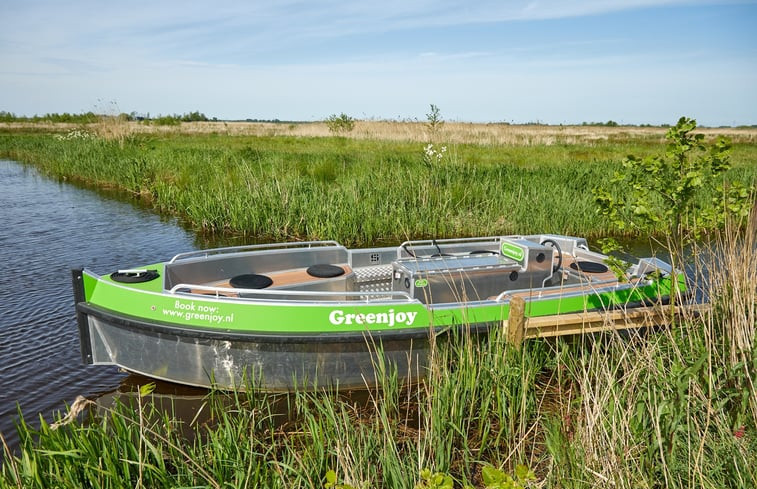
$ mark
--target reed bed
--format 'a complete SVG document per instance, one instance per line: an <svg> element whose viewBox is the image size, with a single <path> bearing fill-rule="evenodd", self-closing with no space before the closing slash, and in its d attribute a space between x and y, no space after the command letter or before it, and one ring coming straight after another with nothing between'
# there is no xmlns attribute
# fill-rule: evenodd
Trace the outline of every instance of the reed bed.
<svg viewBox="0 0 757 489"><path fill-rule="evenodd" d="M421 383L406 387L389 365L377 365L377 385L356 396L327 390L276 395L255 392L235 393L211 392L206 397L207 421L181 420L150 402L149 390L135 394L133 402L92 410L86 415L34 429L21 418L19 451L7 454L0 470L0 487L327 487L326 473L333 471L342 487L428 488L421 475L424 468L451 478L455 487L485 487L484 470L513 474L521 463L531 468L536 478L526 487L617 488L702 487L744 488L757 486L757 423L755 313L757 298L757 212L749 225L714 239L711 250L701 251L699 264L712 306L711 310L660 330L630 334L619 332L560 339L529 340L520 351L505 343L503 330L495 327L484 337L470 336L464 329L447 337L436 338L429 370ZM283 422L270 406L284 402L291 413ZM196 435L186 438L187 423Z"/></svg>
<svg viewBox="0 0 757 489"><path fill-rule="evenodd" d="M634 139L576 144L498 145L435 143L442 158L430 160L424 154L424 144L376 139L355 139L328 137L252 136L185 134L134 135L109 139L81 130L57 135L30 133L0 133L0 155L31 163L49 175L102 189L112 189L137 197L160 212L181 218L187 225L203 233L234 234L253 240L334 239L353 245L401 241L407 238L434 238L542 232L583 235L590 238L607 235L614 230L596 212L591 189L607 179L626 154L648 154L661 148L656 139ZM735 146L733 176L749 183L757 183L757 168L751 163L757 156L757 145L743 144Z"/></svg>
<svg viewBox="0 0 757 489"><path fill-rule="evenodd" d="M341 137L360 140L369 139L420 143L439 138L449 143L487 145L517 145L588 144L635 139L663 142L667 128L651 126L554 125L494 123L474 123L447 121L437 130L431 131L428 123L416 120L356 120L353 130L342 133ZM31 122L0 122L0 129L22 131L30 130L52 132L69 131L86 127L88 131L108 137L121 138L129 135L146 134L213 134L233 136L329 137L333 136L326 121L306 122L250 122L226 121L181 122L177 125L159 125L146 122L128 121L118 116L100 116L98 121L88 124ZM751 127L700 128L696 130L710 139L723 134L737 143L754 144L757 140L757 128Z"/></svg>

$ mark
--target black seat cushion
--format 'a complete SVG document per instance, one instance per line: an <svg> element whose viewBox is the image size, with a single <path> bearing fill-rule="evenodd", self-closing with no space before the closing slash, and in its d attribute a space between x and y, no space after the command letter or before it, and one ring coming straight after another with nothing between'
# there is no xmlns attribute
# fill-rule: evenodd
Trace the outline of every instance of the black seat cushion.
<svg viewBox="0 0 757 489"><path fill-rule="evenodd" d="M339 266L328 264L317 264L311 266L307 269L307 273L313 277L322 278L329 278L336 277L346 274L343 268Z"/></svg>
<svg viewBox="0 0 757 489"><path fill-rule="evenodd" d="M157 270L152 269L150 270L142 270L120 271L112 273L109 277L114 281L124 283L139 283L151 281L159 277L160 276Z"/></svg>
<svg viewBox="0 0 757 489"><path fill-rule="evenodd" d="M250 289L263 289L269 287L274 281L268 276L257 274L241 274L230 279L230 285L235 288Z"/></svg>
<svg viewBox="0 0 757 489"><path fill-rule="evenodd" d="M587 261L578 261L570 264L570 267L575 270L579 270L583 272L590 273L603 273L608 271L608 267L604 264L595 262Z"/></svg>

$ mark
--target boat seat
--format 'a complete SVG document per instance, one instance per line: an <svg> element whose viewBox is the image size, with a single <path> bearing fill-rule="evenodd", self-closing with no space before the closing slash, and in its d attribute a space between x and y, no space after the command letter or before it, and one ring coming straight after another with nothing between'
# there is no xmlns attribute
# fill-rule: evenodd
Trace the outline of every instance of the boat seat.
<svg viewBox="0 0 757 489"><path fill-rule="evenodd" d="M269 277L265 275L255 274L242 274L231 278L229 281L229 285L234 288L253 289L263 289L268 287L273 284L273 280Z"/></svg>
<svg viewBox="0 0 757 489"><path fill-rule="evenodd" d="M343 272L338 275L330 277L318 277L308 272L312 267L303 268L268 274L273 280L273 283L271 287L293 286L299 284L304 284L312 282L327 280L334 277L346 276L352 273L352 269L349 265L343 264L345 265L330 265L330 267L340 268Z"/></svg>
<svg viewBox="0 0 757 489"><path fill-rule="evenodd" d="M601 263L589 261L575 261L569 265L573 270L580 271L586 273L606 273L609 269L607 266Z"/></svg>
<svg viewBox="0 0 757 489"><path fill-rule="evenodd" d="M279 287L284 287L289 288L300 284L304 284L333 279L326 277L317 277L308 272L308 268L299 268L297 269L287 270L279 272L273 272L257 276L267 277L271 282L267 289L273 289ZM346 264L341 265L330 265L332 273L337 273L335 269L339 269L341 273L332 277L348 276L353 273L351 267ZM235 288L232 283L237 276L228 280L224 280L212 283L207 285L218 287L231 288ZM236 288L247 288L245 287L237 286ZM248 287L251 288L264 288L262 287ZM244 274L247 275L256 275L254 274Z"/></svg>
<svg viewBox="0 0 757 489"><path fill-rule="evenodd" d="M616 279L615 273L610 270L607 266L602 263L577 259L573 256L565 255L562 268L575 276L580 278L589 282L595 282L612 280Z"/></svg>
<svg viewBox="0 0 757 489"><path fill-rule="evenodd" d="M346 272L344 268L340 266L329 264L316 264L307 268L306 271L308 275L318 278L332 278L340 276L345 274Z"/></svg>

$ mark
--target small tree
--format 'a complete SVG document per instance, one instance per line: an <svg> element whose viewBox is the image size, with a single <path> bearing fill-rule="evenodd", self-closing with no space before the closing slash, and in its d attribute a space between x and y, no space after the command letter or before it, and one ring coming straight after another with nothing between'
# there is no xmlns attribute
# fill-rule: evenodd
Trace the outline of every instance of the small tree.
<svg viewBox="0 0 757 489"><path fill-rule="evenodd" d="M430 104L430 112L426 114L427 122L427 126L429 133L429 138L433 143L436 139L436 137L444 124L444 121L441 115L440 109L435 104Z"/></svg>
<svg viewBox="0 0 757 489"><path fill-rule="evenodd" d="M722 175L730 168L730 143L722 136L707 146L703 134L693 134L697 121L682 116L676 125L668 130L665 137L669 141L665 153L642 158L630 155L623 162L622 167L606 185L595 188L593 192L601 214L619 231L650 235L660 231L666 233L668 240L667 246L674 267L680 266L684 247L698 237L702 231L722 226L726 213L745 215L749 212L748 192L744 186L737 182L727 185ZM604 251L623 249L614 240L608 239L603 242ZM700 196L701 192L714 192L715 197L708 202Z"/></svg>
<svg viewBox="0 0 757 489"><path fill-rule="evenodd" d="M339 115L333 114L326 119L326 123L329 130L332 134L338 135L344 133L351 132L354 128L355 123L355 119L343 113Z"/></svg>

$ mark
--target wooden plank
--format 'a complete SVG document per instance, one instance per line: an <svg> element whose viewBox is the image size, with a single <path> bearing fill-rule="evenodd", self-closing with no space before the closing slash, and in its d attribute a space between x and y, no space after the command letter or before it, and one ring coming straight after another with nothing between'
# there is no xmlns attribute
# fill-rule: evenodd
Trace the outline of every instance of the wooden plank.
<svg viewBox="0 0 757 489"><path fill-rule="evenodd" d="M308 274L306 268L301 268L277 272L273 272L265 274L273 280L273 284L269 288L274 288L279 286L309 283L315 281L324 280L323 278L315 277ZM229 279L220 281L207 284L207 285L217 287L232 288L229 282ZM349 275L352 271L351 267L346 264L342 265L338 265L345 271L345 275Z"/></svg>
<svg viewBox="0 0 757 489"><path fill-rule="evenodd" d="M509 318L507 322L507 342L512 345L517 349L520 349L526 330L525 307L525 300L521 297L513 297L510 301L510 305Z"/></svg>
<svg viewBox="0 0 757 489"><path fill-rule="evenodd" d="M266 274L274 281L271 287L275 287L287 285L291 285L301 283L305 283L323 280L323 278L315 277L308 274L306 268L298 269L274 273L270 273ZM344 271L346 276L352 272L352 271L349 265L339 265Z"/></svg>
<svg viewBox="0 0 757 489"><path fill-rule="evenodd" d="M551 337L566 335L648 327L656 325L669 325L671 317L671 312L668 306L651 306L625 310L619 309L604 311L589 311L582 313L526 318L523 338ZM675 316L684 316L688 314L699 314L708 309L707 305L676 306Z"/></svg>

